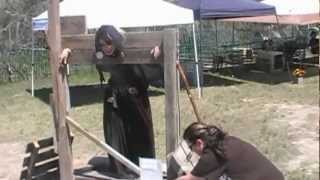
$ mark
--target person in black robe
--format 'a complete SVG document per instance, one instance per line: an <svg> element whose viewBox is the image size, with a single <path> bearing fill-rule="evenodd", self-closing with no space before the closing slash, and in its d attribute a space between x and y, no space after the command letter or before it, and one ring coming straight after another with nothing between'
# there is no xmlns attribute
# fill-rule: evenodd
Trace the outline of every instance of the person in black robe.
<svg viewBox="0 0 320 180"><path fill-rule="evenodd" d="M155 151L153 127L150 104L147 90L150 82L154 82L163 81L163 67L160 65L118 64L112 64L104 65L98 64L97 68L102 82L104 80L103 71L110 71L110 77L108 85L105 89L104 99L103 124L104 134L106 142L123 155L136 164L138 164L139 157L144 157L155 158ZM101 60L104 56L113 57L124 57L123 45L125 41L124 35L118 31L114 26L101 26L98 30L95 38L96 58ZM110 170L121 175L127 175L128 170L119 162L110 156ZM71 49L67 48L62 51L59 60L62 65L67 64L71 53ZM160 46L155 46L150 52L152 58L156 60L161 56Z"/></svg>
<svg viewBox="0 0 320 180"><path fill-rule="evenodd" d="M110 72L110 78L108 81L108 85L105 89L103 123L104 135L107 143L130 160L136 164L138 164L138 158L141 157L155 158L155 153L154 136L151 109L147 91L149 84L147 80L145 72L141 65L137 64L110 64L106 65L98 65L98 69ZM97 58L101 58L104 56L115 57L120 56L124 56L123 45L125 38L117 29L112 26L101 26L96 34L95 41L96 54ZM118 161L111 157L110 158L111 166L112 170L120 174L127 170ZM156 58L160 55L159 47L156 47L149 52Z"/></svg>

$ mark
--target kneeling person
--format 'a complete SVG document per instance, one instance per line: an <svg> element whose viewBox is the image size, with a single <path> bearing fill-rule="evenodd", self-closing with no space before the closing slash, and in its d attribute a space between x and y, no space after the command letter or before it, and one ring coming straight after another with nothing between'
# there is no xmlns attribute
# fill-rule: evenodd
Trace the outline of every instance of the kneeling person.
<svg viewBox="0 0 320 180"><path fill-rule="evenodd" d="M230 136L215 126L208 125L201 123L194 123L187 127L184 133L183 138L189 143L190 149L200 155L200 160L190 173L177 179L180 180L199 180L204 178L217 179L224 173L233 180L284 180L283 175L275 165L262 154L252 145L236 137Z"/></svg>

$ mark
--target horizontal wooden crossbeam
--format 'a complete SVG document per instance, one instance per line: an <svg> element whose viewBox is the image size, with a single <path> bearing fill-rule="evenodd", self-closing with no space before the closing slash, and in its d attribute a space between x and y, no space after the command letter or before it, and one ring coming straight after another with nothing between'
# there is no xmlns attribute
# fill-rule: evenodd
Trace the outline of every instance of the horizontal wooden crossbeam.
<svg viewBox="0 0 320 180"><path fill-rule="evenodd" d="M73 51L70 57L70 64L109 64L107 63L116 64L146 64L163 63L163 56L161 56L155 60L150 54L150 50L156 46L162 47L163 38L166 32L147 32L139 33L125 33L126 39L124 46L125 57L119 57L115 58L107 57L101 60L95 59L95 45L94 40L95 36L93 34L71 35L66 35L62 36L62 48L69 48Z"/></svg>
<svg viewBox="0 0 320 180"><path fill-rule="evenodd" d="M46 148L52 146L53 146L53 138L51 137L49 138L41 139L41 140L33 142L27 144L26 150L25 152L27 153L32 152L34 148L40 149L41 148Z"/></svg>

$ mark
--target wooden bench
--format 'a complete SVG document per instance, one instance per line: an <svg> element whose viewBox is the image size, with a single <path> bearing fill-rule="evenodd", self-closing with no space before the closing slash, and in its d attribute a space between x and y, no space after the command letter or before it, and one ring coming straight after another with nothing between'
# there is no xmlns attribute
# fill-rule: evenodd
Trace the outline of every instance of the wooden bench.
<svg viewBox="0 0 320 180"><path fill-rule="evenodd" d="M58 155L55 150L54 141L53 137L51 137L29 143L26 147L26 151L25 151L28 155L24 158L22 166L23 166L23 170L21 171L20 180L54 180L59 179L59 159ZM72 141L73 137L71 135L71 143Z"/></svg>

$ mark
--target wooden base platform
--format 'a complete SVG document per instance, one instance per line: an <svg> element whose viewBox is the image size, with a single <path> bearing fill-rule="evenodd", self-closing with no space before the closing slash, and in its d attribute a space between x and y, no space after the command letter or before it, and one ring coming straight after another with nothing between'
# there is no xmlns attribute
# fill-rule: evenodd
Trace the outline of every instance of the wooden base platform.
<svg viewBox="0 0 320 180"><path fill-rule="evenodd" d="M85 167L79 168L74 170L75 179L78 180L121 180L138 179L139 177L133 173L124 173L120 175L110 170L110 162L108 157L106 156L97 156L88 161L88 165Z"/></svg>
<svg viewBox="0 0 320 180"><path fill-rule="evenodd" d="M79 172L79 169L76 169L75 172L75 180L124 180L135 179L139 179L137 178L132 177L130 178L122 178L118 177L118 178L113 176L110 172L103 172L92 169L88 169L84 170L82 168Z"/></svg>

